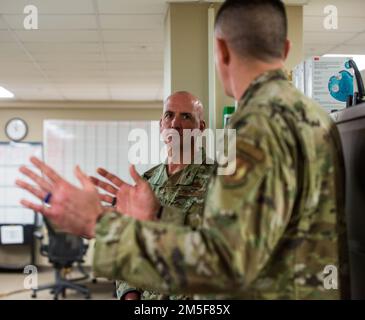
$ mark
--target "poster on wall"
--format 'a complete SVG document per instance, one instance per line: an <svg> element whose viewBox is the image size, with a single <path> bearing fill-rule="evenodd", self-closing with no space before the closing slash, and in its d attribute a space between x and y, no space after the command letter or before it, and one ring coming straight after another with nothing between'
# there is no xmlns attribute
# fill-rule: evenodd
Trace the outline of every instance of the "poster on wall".
<svg viewBox="0 0 365 320"><path fill-rule="evenodd" d="M293 69L293 84L306 95L320 104L326 111L331 112L345 108L347 99L349 95L353 95L354 91L354 76L353 71L350 67L348 62L352 57L311 57Z"/></svg>

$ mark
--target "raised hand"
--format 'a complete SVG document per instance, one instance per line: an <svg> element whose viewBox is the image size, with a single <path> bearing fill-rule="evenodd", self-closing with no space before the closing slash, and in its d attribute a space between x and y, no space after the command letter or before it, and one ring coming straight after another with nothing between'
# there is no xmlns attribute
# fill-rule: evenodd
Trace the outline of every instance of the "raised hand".
<svg viewBox="0 0 365 320"><path fill-rule="evenodd" d="M130 174L135 182L134 186L129 184L102 168L98 168L97 172L112 183L109 183L102 181L95 177L91 177L92 182L97 186L113 195L99 195L102 200L111 204L115 195L116 199L117 199L116 204L117 211L124 214L132 216L137 219L142 220L151 220L155 219L156 215L160 208L160 204L148 182L143 179L137 172L134 166L130 166Z"/></svg>
<svg viewBox="0 0 365 320"><path fill-rule="evenodd" d="M52 223L63 231L87 238L94 238L94 231L97 220L104 213L104 209L101 205L98 193L95 187L88 176L77 166L75 170L75 175L81 183L82 188L78 188L65 180L54 170L39 159L32 157L31 162L42 172L45 177L41 177L31 170L24 166L20 168L20 172L30 178L38 186L33 186L22 180L17 180L16 184L21 188L28 191L44 202L46 198L50 206L39 205L25 200L21 200L21 204L26 207L42 214L49 219Z"/></svg>
<svg viewBox="0 0 365 320"><path fill-rule="evenodd" d="M120 188L120 187L123 183L123 181L113 174L107 171L106 169L102 168L98 168L97 171L99 174L111 182L109 183L108 183L97 178L92 176L90 178L94 185L107 192L109 194L99 194L100 199L105 202L110 204L111 205L116 205L118 211L118 207L117 194Z"/></svg>

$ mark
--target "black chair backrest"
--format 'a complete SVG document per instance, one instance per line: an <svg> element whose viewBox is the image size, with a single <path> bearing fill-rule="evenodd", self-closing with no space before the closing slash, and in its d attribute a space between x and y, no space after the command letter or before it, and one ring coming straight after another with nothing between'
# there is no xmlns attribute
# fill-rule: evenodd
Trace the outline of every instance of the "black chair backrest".
<svg viewBox="0 0 365 320"><path fill-rule="evenodd" d="M82 238L69 234L61 232L55 231L47 219L45 219L45 223L48 231L48 257L51 262L65 267L70 266L75 262L82 262L84 255L86 251L86 247Z"/></svg>

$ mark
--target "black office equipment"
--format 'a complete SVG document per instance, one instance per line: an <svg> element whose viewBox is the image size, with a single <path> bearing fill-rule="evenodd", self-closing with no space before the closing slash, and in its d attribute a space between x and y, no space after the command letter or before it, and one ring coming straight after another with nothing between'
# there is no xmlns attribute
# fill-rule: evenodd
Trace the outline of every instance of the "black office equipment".
<svg viewBox="0 0 365 320"><path fill-rule="evenodd" d="M358 91L354 92L354 96L348 96L347 102L346 104L346 108L358 105L362 103L365 103L365 92L363 80L361 76L361 74L354 60L349 60L349 64L350 66L354 71Z"/></svg>
<svg viewBox="0 0 365 320"><path fill-rule="evenodd" d="M345 160L346 178L346 214L348 226L349 249L350 257L351 299L365 299L365 165L365 103L334 113L333 117L338 127L342 142Z"/></svg>
<svg viewBox="0 0 365 320"><path fill-rule="evenodd" d="M82 285L75 283L89 278L89 276L84 270L82 266L84 256L87 252L88 246L82 238L69 234L60 232L56 232L47 219L44 219L48 232L48 244L41 244L41 255L48 257L50 263L52 264L55 271L55 282L51 284L41 286L35 289L32 289L33 293L31 297L35 298L38 291L50 289L54 296L54 299L57 300L60 294L64 297L66 296L66 289L72 289L84 295L86 299L90 299L90 292L88 288ZM71 279L67 279L65 276L66 271L71 269L75 263L79 270L83 275L82 277ZM34 234L38 239L43 240L43 234Z"/></svg>

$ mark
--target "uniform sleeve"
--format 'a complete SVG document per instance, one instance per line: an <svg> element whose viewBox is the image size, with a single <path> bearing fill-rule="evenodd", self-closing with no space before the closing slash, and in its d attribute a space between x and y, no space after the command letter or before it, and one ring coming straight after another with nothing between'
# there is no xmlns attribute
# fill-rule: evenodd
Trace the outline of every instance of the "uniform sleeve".
<svg viewBox="0 0 365 320"><path fill-rule="evenodd" d="M280 151L287 147L282 141L276 141L268 121L257 116L237 132L235 169L232 174L225 174L233 171L231 165L211 180L205 206L203 226L196 230L183 226L176 226L160 222L140 221L114 213L104 216L98 224L96 232L96 247L94 257L94 268L97 275L115 279L124 279L135 286L167 293L203 294L212 293L232 294L244 291L254 281L269 259L288 224L296 193L295 178L295 167L290 158L285 158ZM167 208L163 210L173 210L177 212L177 208ZM229 148L236 147L230 144Z"/></svg>

